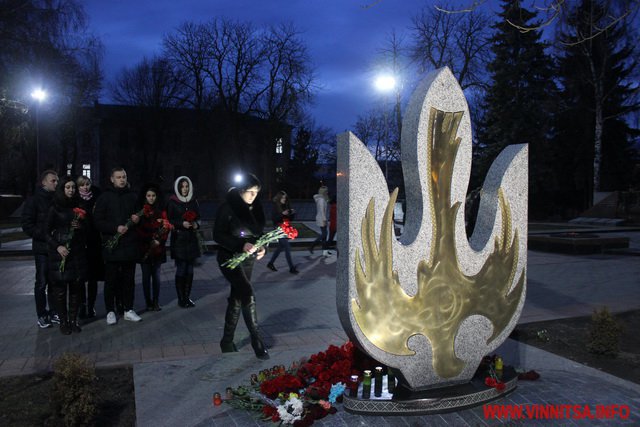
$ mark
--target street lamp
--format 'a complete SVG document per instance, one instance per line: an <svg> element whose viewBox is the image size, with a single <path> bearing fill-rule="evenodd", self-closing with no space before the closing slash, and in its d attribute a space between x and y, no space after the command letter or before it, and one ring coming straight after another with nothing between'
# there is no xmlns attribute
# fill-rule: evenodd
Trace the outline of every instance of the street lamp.
<svg viewBox="0 0 640 427"><path fill-rule="evenodd" d="M376 79L374 84L377 90L385 94L389 94L395 89L396 85L396 78L392 75L386 74L384 75L379 75ZM385 180L387 180L387 186L388 184L388 155L389 157L388 147L389 131L387 109L386 102L384 108L385 136L384 146L385 152Z"/></svg>
<svg viewBox="0 0 640 427"><path fill-rule="evenodd" d="M40 174L40 161L39 138L39 111L41 103L46 99L47 95L45 91L41 89L35 89L31 94L32 98L36 100L37 102L35 110L36 132L36 174Z"/></svg>

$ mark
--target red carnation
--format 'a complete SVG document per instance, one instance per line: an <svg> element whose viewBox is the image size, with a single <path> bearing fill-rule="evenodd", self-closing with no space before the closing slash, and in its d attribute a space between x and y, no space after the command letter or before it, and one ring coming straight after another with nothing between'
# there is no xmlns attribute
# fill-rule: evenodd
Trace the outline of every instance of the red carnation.
<svg viewBox="0 0 640 427"><path fill-rule="evenodd" d="M84 209L77 207L72 209L75 217L80 220L84 219L86 215L86 211Z"/></svg>
<svg viewBox="0 0 640 427"><path fill-rule="evenodd" d="M150 205L149 204L145 204L143 207L143 215L146 217L150 217L153 213L153 207Z"/></svg>
<svg viewBox="0 0 640 427"><path fill-rule="evenodd" d="M197 216L197 214L193 211L186 211L183 216L183 219L188 222L192 222L196 220Z"/></svg>

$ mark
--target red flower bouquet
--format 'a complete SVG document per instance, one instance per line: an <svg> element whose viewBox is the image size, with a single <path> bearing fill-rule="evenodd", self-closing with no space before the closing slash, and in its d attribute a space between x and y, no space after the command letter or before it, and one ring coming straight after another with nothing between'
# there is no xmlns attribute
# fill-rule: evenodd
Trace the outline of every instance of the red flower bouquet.
<svg viewBox="0 0 640 427"><path fill-rule="evenodd" d="M74 216L73 221L77 222L84 219L86 216L86 211L76 206L73 210ZM70 246L76 229L72 226L69 233L69 238L65 244L65 248L70 252ZM59 270L61 273L64 272L67 258L63 257L59 267Z"/></svg>
<svg viewBox="0 0 640 427"><path fill-rule="evenodd" d="M195 221L197 218L197 213L194 211L187 210L183 215L183 220L191 223Z"/></svg>
<svg viewBox="0 0 640 427"><path fill-rule="evenodd" d="M279 227L261 236L254 245L257 250L284 237L291 239L297 238L298 232L294 227L290 225L288 221L284 221ZM221 265L230 269L234 269L252 255L246 252L236 254Z"/></svg>
<svg viewBox="0 0 640 427"><path fill-rule="evenodd" d="M174 227L169 221L166 217L166 212L162 211L162 220L158 223L157 230L153 234L151 238L151 242L156 241L160 242L166 240L170 231L174 229ZM157 248L150 244L149 248L141 260L145 262L155 249Z"/></svg>
<svg viewBox="0 0 640 427"><path fill-rule="evenodd" d="M275 366L270 370L265 370L252 377L251 386L241 386L233 390L233 396L225 402L234 407L259 412L265 421L300 426L309 426L316 420L336 412L335 404L341 397L352 374L361 374L354 366L355 348L350 341L339 347L331 345L326 351L312 355L308 360L303 360L298 363L294 362L288 370L282 366Z"/></svg>

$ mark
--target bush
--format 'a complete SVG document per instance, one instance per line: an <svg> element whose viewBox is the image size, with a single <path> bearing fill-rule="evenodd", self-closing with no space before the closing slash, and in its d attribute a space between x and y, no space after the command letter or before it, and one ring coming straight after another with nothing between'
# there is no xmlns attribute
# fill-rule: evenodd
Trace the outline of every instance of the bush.
<svg viewBox="0 0 640 427"><path fill-rule="evenodd" d="M619 340L622 332L622 328L615 318L611 315L606 307L599 311L595 310L592 316L589 335L589 339L587 346L589 352L596 354L603 355L616 356L619 351Z"/></svg>
<svg viewBox="0 0 640 427"><path fill-rule="evenodd" d="M65 353L54 362L53 386L51 402L53 413L62 418L66 426L93 426L97 408L97 400L94 388L94 382L96 378L95 367L86 357L72 353Z"/></svg>

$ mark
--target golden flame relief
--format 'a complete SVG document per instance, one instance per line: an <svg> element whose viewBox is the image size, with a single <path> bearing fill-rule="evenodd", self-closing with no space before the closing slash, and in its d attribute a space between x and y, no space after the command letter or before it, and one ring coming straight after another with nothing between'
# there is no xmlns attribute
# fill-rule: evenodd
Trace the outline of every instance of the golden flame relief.
<svg viewBox="0 0 640 427"><path fill-rule="evenodd" d="M473 315L484 316L493 324L493 332L486 344L491 342L507 327L517 308L523 291L525 274L523 270L515 286L510 290L518 264L518 232L513 233L509 205L500 189L498 195L502 224L501 234L495 239L494 249L478 273L467 277L461 270L455 247L455 219L461 203L450 204L454 162L461 139L456 136L463 112L450 113L431 108L429 112L427 151L430 181L427 190L431 195L428 211L432 218L432 243L428 259L420 261L417 267L417 293L410 297L400 285L397 272L393 270L393 210L398 192L397 188L392 194L383 216L379 244L376 243L374 200L370 200L362 222L362 258L358 249L355 255L355 274L357 299L352 299L352 310L358 326L372 344L386 352L401 356L410 356L416 354L407 346L410 336L421 334L428 338L432 347L434 371L443 378L453 378L463 370L466 363L455 355L455 338L463 321Z"/></svg>

